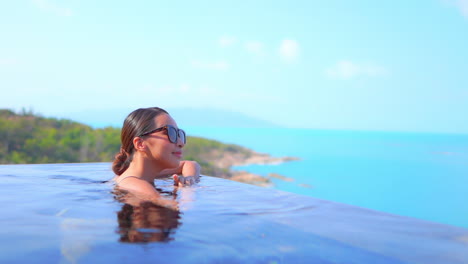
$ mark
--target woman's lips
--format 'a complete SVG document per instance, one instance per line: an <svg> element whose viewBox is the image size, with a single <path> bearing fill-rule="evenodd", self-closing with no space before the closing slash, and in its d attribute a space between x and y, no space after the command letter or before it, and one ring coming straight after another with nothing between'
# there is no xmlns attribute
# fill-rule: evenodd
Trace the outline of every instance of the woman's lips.
<svg viewBox="0 0 468 264"><path fill-rule="evenodd" d="M182 156L182 152L173 152L173 155L177 156L175 157L181 158Z"/></svg>

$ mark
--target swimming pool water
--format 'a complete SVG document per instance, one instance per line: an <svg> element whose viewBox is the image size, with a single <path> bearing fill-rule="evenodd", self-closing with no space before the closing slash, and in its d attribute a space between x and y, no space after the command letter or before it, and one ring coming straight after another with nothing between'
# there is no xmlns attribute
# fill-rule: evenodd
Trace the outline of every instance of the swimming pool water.
<svg viewBox="0 0 468 264"><path fill-rule="evenodd" d="M118 202L114 197L112 184L106 181L113 177L109 163L90 163L86 164L0 165L0 201L3 209L0 218L0 263L226 263L468 263L468 233L467 229L398 216L275 190L262 188L203 175L200 183L192 187L175 188L170 179L157 181L158 190L168 199L174 199L179 203L180 211L174 211L149 204L134 207Z"/></svg>

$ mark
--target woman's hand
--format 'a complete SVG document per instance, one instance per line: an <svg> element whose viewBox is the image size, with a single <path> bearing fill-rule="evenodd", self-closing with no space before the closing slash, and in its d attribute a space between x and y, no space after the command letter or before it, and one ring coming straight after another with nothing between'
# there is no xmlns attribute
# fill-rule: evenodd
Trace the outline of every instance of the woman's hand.
<svg viewBox="0 0 468 264"><path fill-rule="evenodd" d="M183 187L184 186L189 186L199 182L199 176L185 176L174 174L173 177L174 181L174 185Z"/></svg>
<svg viewBox="0 0 468 264"><path fill-rule="evenodd" d="M181 186L187 186L192 185L198 182L199 182L200 176L200 166L197 162L193 161L183 161L181 170L181 174L183 175L173 174L174 181L174 185Z"/></svg>

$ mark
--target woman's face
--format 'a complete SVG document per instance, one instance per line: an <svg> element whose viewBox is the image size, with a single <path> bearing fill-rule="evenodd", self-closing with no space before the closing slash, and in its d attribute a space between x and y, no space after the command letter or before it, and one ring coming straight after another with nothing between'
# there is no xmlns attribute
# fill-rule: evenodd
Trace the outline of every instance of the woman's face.
<svg viewBox="0 0 468 264"><path fill-rule="evenodd" d="M145 148L147 156L154 160L161 168L160 169L174 168L178 166L180 161L182 157L182 148L184 147L184 143L179 137L176 143L171 143L168 138L167 131L166 129L145 136L144 144L146 144L146 148ZM171 125L177 128L177 124L169 115L165 114L161 114L154 119L155 126L153 129L165 126L166 125Z"/></svg>

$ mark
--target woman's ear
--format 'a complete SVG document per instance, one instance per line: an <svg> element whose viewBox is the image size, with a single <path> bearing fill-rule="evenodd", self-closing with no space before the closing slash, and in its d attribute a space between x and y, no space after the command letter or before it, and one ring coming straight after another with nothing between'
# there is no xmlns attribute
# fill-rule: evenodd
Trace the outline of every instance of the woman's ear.
<svg viewBox="0 0 468 264"><path fill-rule="evenodd" d="M144 141L141 137L136 137L133 139L133 143L135 150L140 151L144 151L146 149L146 145Z"/></svg>

